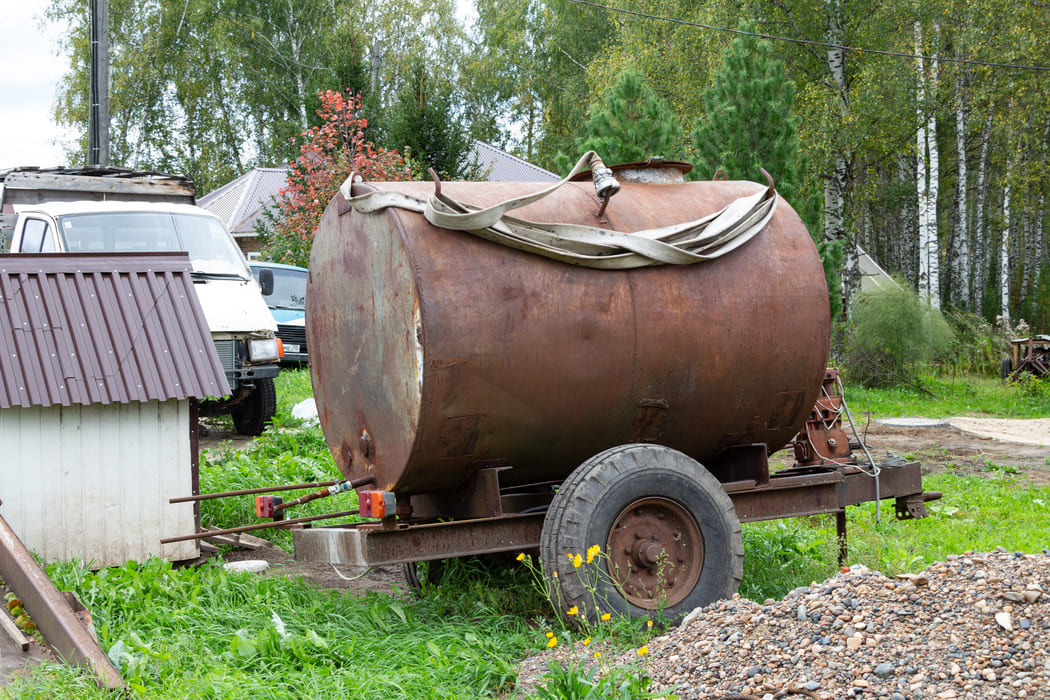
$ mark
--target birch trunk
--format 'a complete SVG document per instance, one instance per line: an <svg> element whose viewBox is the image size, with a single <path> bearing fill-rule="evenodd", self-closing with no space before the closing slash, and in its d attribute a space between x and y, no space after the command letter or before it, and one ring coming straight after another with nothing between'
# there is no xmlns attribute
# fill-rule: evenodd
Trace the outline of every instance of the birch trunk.
<svg viewBox="0 0 1050 700"><path fill-rule="evenodd" d="M965 73L960 69L957 75L955 87L956 98L955 115L957 159L957 179L955 201L955 209L956 213L950 250L951 260L951 287L949 297L950 303L957 308L971 310L970 297L971 267L970 262L968 221L966 143L967 113L964 79Z"/></svg>
<svg viewBox="0 0 1050 700"><path fill-rule="evenodd" d="M1007 181L1004 189L1003 210L1003 227L1001 232L999 257L1000 267L999 283L1001 304L1000 315L1004 321L1008 324L1010 320L1009 267L1010 209L1010 200L1011 196L1010 185L1011 168L1007 169Z"/></svg>
<svg viewBox="0 0 1050 700"><path fill-rule="evenodd" d="M919 273L919 293L933 308L940 308L939 273L939 247L937 223L938 172L939 162L936 140L936 121L932 109L928 109L926 103L926 71L922 51L922 33L921 22L915 21L915 50L917 57L917 85L916 102L919 127L917 131L917 171L916 175L918 212ZM931 65L931 76L936 76L936 58ZM931 90L935 90L935 78L931 77Z"/></svg>
<svg viewBox="0 0 1050 700"><path fill-rule="evenodd" d="M844 240L843 260L842 291L844 309L848 310L854 293L859 283L859 265L855 242L850 240L845 229L845 201L848 184L848 152L839 151L834 158L831 172L825 181L824 194L824 233L827 240ZM839 111L844 116L848 108L848 94L845 77L845 52L842 47L842 0L825 0L827 19L825 39L828 46L826 60L832 84L837 94Z"/></svg>
<svg viewBox="0 0 1050 700"><path fill-rule="evenodd" d="M986 271L990 267L991 257L990 252L987 248L986 241L991 239L986 235L985 216L984 210L987 196L986 187L986 177L988 158L988 152L993 114L993 105L989 105L989 112L981 136L980 153L975 185L976 195L974 223L974 247L976 262L974 273L974 307L978 314L982 313L985 287L986 283Z"/></svg>

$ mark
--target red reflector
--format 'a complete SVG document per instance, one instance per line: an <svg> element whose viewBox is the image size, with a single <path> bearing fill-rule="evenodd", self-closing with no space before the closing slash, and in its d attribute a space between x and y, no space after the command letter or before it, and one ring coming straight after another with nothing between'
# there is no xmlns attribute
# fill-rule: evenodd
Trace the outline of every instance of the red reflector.
<svg viewBox="0 0 1050 700"><path fill-rule="evenodd" d="M396 513L396 498L394 493L382 491L362 491L358 493L358 502L360 515L367 517L381 518L392 516Z"/></svg>
<svg viewBox="0 0 1050 700"><path fill-rule="evenodd" d="M274 518L279 511L275 507L284 502L281 497L265 495L255 497L255 503L256 517Z"/></svg>

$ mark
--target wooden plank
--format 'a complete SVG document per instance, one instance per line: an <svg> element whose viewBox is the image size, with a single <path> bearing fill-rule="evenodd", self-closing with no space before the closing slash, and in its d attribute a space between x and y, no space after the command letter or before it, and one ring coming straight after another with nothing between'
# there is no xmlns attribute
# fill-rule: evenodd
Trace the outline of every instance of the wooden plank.
<svg viewBox="0 0 1050 700"><path fill-rule="evenodd" d="M7 635L20 647L23 652L28 650L30 645L30 640L17 625L10 615L6 607L0 609L0 626Z"/></svg>

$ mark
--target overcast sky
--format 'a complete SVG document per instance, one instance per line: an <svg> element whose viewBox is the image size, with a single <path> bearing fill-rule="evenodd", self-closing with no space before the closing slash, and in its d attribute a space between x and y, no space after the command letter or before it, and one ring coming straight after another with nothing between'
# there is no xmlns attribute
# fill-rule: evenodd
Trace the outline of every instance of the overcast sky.
<svg viewBox="0 0 1050 700"><path fill-rule="evenodd" d="M0 0L0 169L26 165L46 167L66 164L61 149L54 142L65 137L52 118L56 87L68 63L66 57L58 55L58 41L62 32L54 25L41 27L48 0Z"/></svg>

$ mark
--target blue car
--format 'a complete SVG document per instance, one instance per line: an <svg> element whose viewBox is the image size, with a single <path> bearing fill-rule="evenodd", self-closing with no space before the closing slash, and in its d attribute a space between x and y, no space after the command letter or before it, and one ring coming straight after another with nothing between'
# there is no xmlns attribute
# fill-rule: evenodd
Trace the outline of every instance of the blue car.
<svg viewBox="0 0 1050 700"><path fill-rule="evenodd" d="M281 362L296 364L308 361L308 356L305 326L305 305L308 270L305 268L272 262L252 261L250 265L253 274L260 285L265 300L277 324L277 336L283 342L284 352Z"/></svg>

